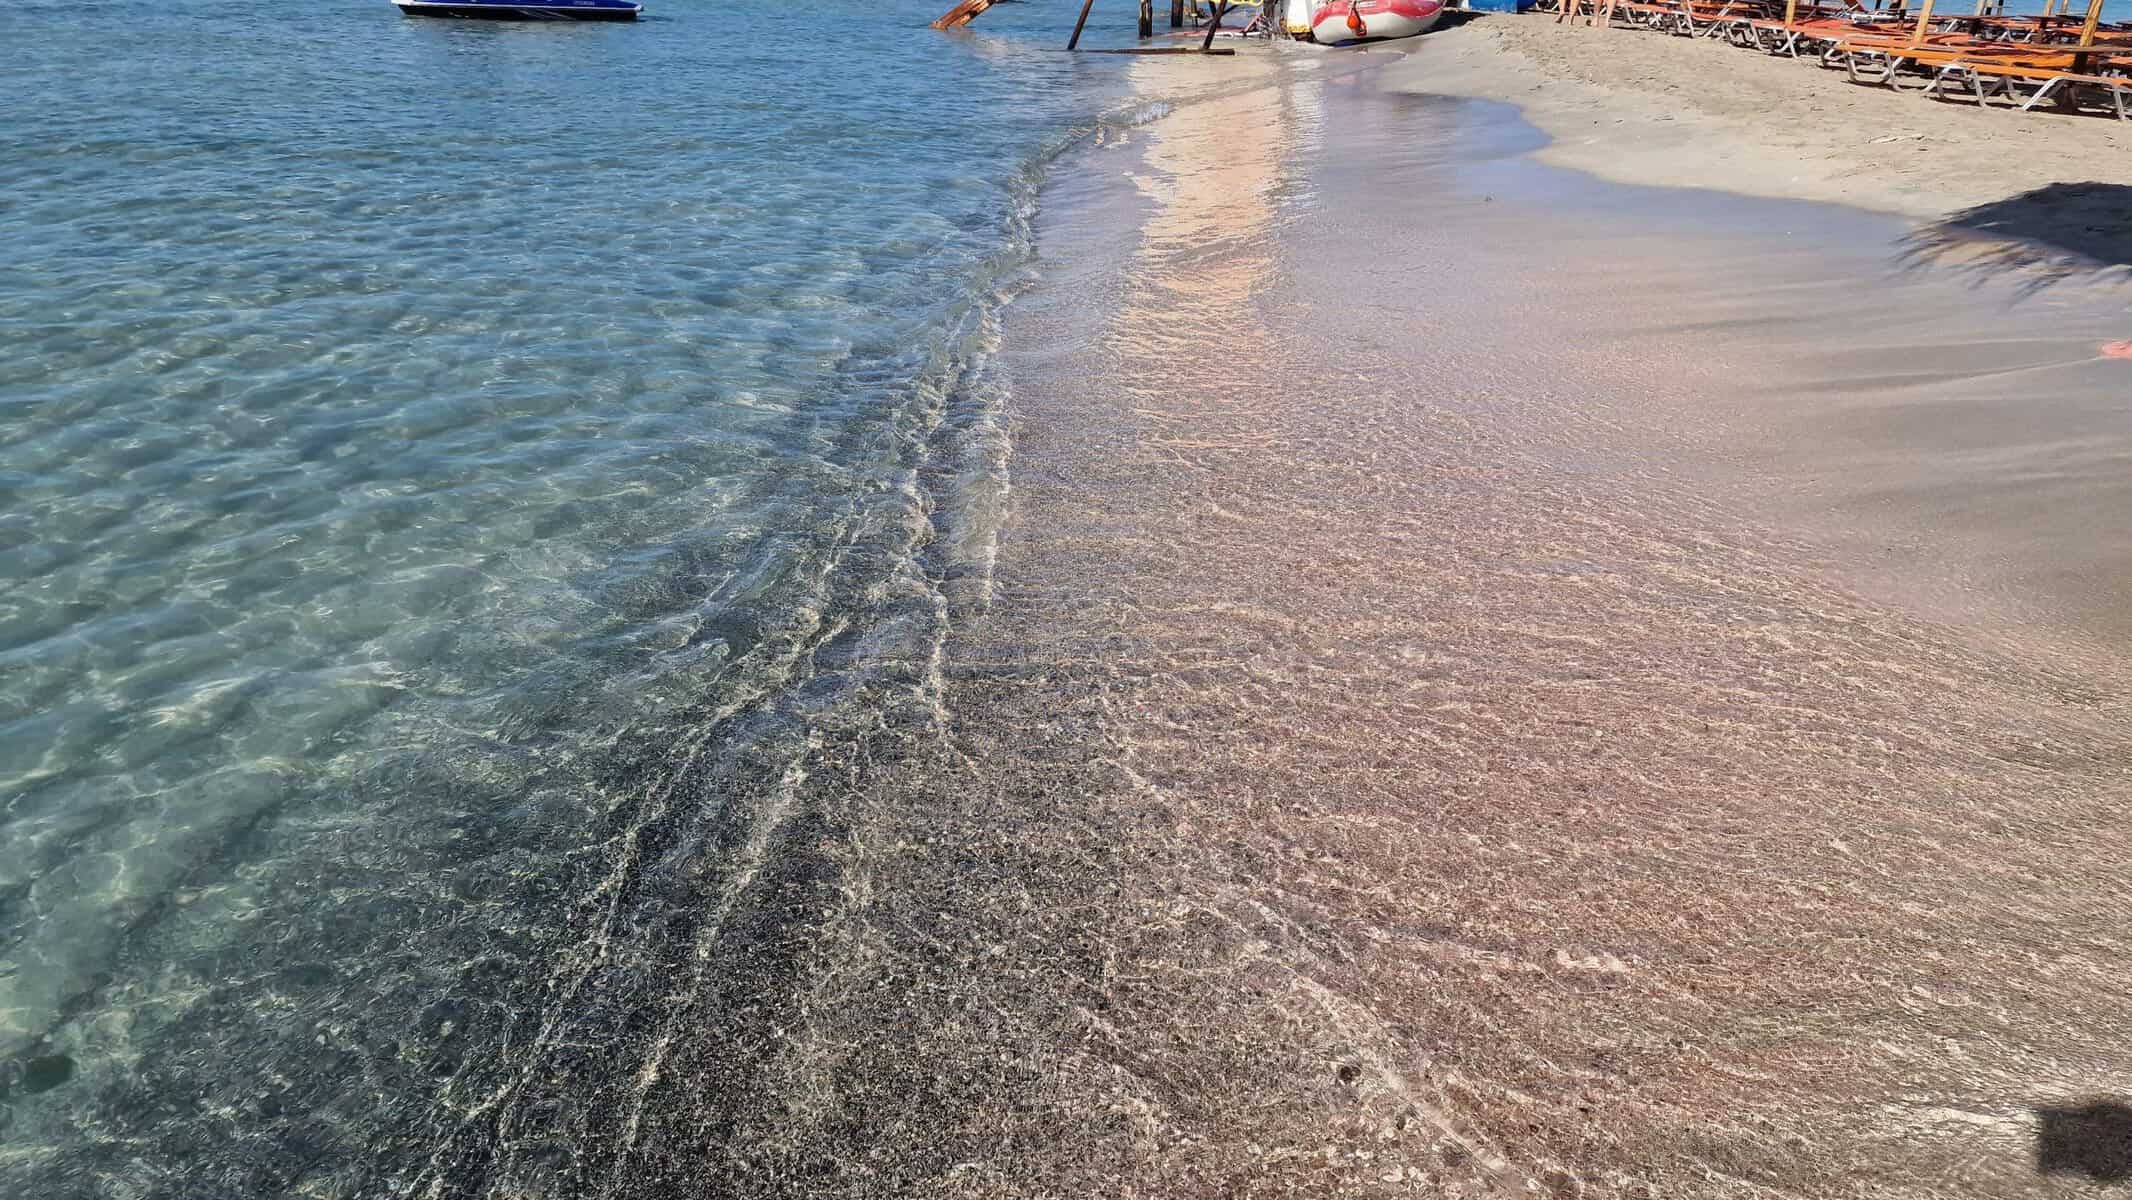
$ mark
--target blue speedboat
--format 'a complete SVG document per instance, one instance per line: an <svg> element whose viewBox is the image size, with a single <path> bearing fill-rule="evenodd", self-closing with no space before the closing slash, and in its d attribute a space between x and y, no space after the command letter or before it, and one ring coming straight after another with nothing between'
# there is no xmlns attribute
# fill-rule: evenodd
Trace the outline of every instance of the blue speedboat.
<svg viewBox="0 0 2132 1200"><path fill-rule="evenodd" d="M633 0L394 0L395 5L407 16L524 20L590 20L629 21L637 19L643 6Z"/></svg>

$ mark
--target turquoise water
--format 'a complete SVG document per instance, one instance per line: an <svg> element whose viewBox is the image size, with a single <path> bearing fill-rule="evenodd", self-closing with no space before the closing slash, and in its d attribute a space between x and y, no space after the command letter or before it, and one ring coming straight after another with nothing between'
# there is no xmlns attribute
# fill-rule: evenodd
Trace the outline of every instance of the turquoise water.
<svg viewBox="0 0 2132 1200"><path fill-rule="evenodd" d="M2105 0L2102 9L2103 19L2110 21L2123 21L2132 20L2132 0ZM2010 2L2005 9L2010 14L2027 14L2042 13L2043 4ZM2082 15L2086 13L2086 0L2073 0L2069 10L2061 3L2060 10ZM1954 11L1963 11L1958 3Z"/></svg>
<svg viewBox="0 0 2132 1200"><path fill-rule="evenodd" d="M1005 447L987 357L996 310L1028 267L1027 218L1045 160L1123 109L1116 60L1068 59L1058 7L1003 6L974 38L923 29L943 0L770 8L658 0L642 24L583 26L407 21L384 2L142 5L97 0L0 12L0 197L0 1014L0 1194L12 1196L578 1195L641 1149L647 1048L718 1038L677 1015L707 994L737 1011L761 956L721 951L724 919L762 879L806 880L787 848L829 834L797 811L810 754L927 713L941 629L982 584ZM637 1162L631 1195L679 1187Z"/></svg>
<svg viewBox="0 0 2132 1200"><path fill-rule="evenodd" d="M2121 21L2132 20L2132 0L2106 0L2101 9L2105 21ZM2029 3L2022 0L2010 0L2005 6L2005 12L2010 15L2039 14L2044 11L2043 3ZM1958 13L1972 11L1974 6L1955 1L1954 3L1936 5L1936 11ZM2069 11L2076 15L2084 16L2087 7L2086 0L2072 0L2070 6L2060 5L2058 11ZM1909 6L1915 11L1918 7L1915 2Z"/></svg>

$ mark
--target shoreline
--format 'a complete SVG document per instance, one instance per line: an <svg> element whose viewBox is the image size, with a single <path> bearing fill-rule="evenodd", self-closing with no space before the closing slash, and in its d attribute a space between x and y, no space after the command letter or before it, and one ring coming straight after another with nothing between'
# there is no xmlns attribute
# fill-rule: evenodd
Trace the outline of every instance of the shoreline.
<svg viewBox="0 0 2132 1200"><path fill-rule="evenodd" d="M308 238L315 197L374 165L378 200L428 204L451 178L363 148L402 139L357 104L323 112L294 175L280 137L201 149L187 131L70 108L84 168L50 189L87 323L47 320L54 388L9 485L54 521L12 532L60 562L23 676L13 1006L0 1114L16 1145L0 1178L114 1180L143 1189L660 1197L1801 1196L2053 1195L2051 1116L2123 1091L2132 1051L2095 1036L2128 1008L2123 775L2132 761L2132 533L2089 515L2132 508L2132 367L2096 357L2124 310L2097 270L1961 239L1988 226L2083 224L2063 253L2113 256L2110 198L2046 183L1919 231L1869 210L1615 183L1549 164L1579 153L1697 182L1755 131L1720 112L1654 149L1664 89L1575 92L1573 43L1497 57L1518 24L1353 53L1306 47L1137 61L1062 56L1029 5L1007 38L897 31L820 96L758 108L767 80L665 27L629 44L667 55L636 133L542 141L554 212L629 203L627 239L520 258L516 226L398 228L400 208L367 201ZM424 80L527 80L628 92L637 48L584 76L585 39L399 23L359 59ZM1563 108L1542 120L1623 122L1552 157L1512 106L1432 90L1507 86L1519 70ZM120 288L99 263L130 214L173 221L132 249L229 247ZM189 205L155 207L93 165L151 152L172 136ZM475 120L460 184L530 160ZM299 96L319 64L290 54L276 94ZM424 331L422 356L355 330ZM647 188L582 190L645 164ZM236 236L263 213L297 241Z"/></svg>
<svg viewBox="0 0 2132 1200"><path fill-rule="evenodd" d="M1849 83L1841 72L1716 42L1638 31L1557 24L1550 15L1488 16L1426 37L1411 55L1390 67L1392 86L1404 91L1508 102L1553 140L1537 158L1620 183L1712 188L1750 195L1838 203L1930 222L2056 183L2132 184L2132 129L2120 121L1987 110ZM2121 202L2064 208L2058 215L2069 221L2106 222L2132 247L2132 223Z"/></svg>
<svg viewBox="0 0 2132 1200"><path fill-rule="evenodd" d="M1898 579L1911 572L1757 507L1779 484L1733 446L1838 446L1832 429L1761 430L1746 380L1830 415L1788 316L1807 303L1792 257L1850 270L1882 253L1883 219L1793 246L1742 228L1724 196L1633 194L1662 235L1607 210L1625 195L1496 156L1453 102L1402 103L1370 79L1290 77L1266 93L1175 113L1069 164L1047 186L1039 233L1044 279L1009 308L1002 349L1015 385L1013 514L1000 544L998 603L949 657L952 775L891 798L854 925L912 989L824 1007L879 1026L835 1041L885 1056L889 1091L869 1085L868 1120L957 1160L926 1181L939 1195L1816 1195L2059 1194L2033 1166L2054 1113L2106 1092L2129 1063L2088 1043L2126 996L2096 966L2126 951L2103 888L2123 848L2103 839L2132 732L2111 707L2124 656L2082 662L2033 639L2002 646L1921 606L1860 596L1835 562ZM1912 283L1883 330L1842 311L1826 318L1890 342L1989 304L1936 281ZM1309 221L1329 204L1362 229L1406 213L1426 193L1441 225L1375 253ZM1698 322L1783 332L1772 368L1734 356L1752 337L1697 338ZM1737 275L1740 310L1704 315L1694 279ZM1293 120L1305 136L1283 149L1219 133ZM2083 326L2027 370L2072 372ZM1575 234L1534 223L1556 201L1593 218ZM1460 338L1378 336L1375 321L1442 330L1457 318ZM1635 257L1662 236L1681 262ZM1838 361L1847 388L1886 387Z"/></svg>

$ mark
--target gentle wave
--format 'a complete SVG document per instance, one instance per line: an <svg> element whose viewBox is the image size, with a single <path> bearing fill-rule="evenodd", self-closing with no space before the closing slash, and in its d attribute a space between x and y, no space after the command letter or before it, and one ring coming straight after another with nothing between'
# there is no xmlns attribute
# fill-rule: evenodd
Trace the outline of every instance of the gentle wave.
<svg viewBox="0 0 2132 1200"><path fill-rule="evenodd" d="M644 1104L689 1061L735 1069L803 949L809 915L838 888L831 781L897 731L935 720L942 640L956 614L983 609L1007 482L1007 396L991 362L1001 308L1032 272L1030 221L1046 165L1079 142L1165 111L1049 48L1057 16L1003 11L980 38L932 35L918 6L848 8L878 33L825 61L790 52L790 15L672 3L629 30L404 22L387 7L318 4L237 26L211 5L9 13L6 32L36 46L0 102L0 179L15 236L0 254L0 1092L9 1125L0 1178L26 1194L449 1194L479 1178L564 1195L637 1156Z"/></svg>

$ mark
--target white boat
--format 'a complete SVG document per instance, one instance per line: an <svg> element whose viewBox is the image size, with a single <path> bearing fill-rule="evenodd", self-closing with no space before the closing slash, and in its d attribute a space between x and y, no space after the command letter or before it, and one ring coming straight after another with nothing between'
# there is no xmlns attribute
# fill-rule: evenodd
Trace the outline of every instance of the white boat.
<svg viewBox="0 0 2132 1200"><path fill-rule="evenodd" d="M1325 0L1317 6L1312 19L1312 33L1314 41L1332 45L1415 36L1433 27L1441 18L1445 9L1444 0Z"/></svg>
<svg viewBox="0 0 2132 1200"><path fill-rule="evenodd" d="M1318 9L1318 0L1284 0L1280 11L1282 31L1292 38L1304 40L1311 38L1313 22Z"/></svg>

